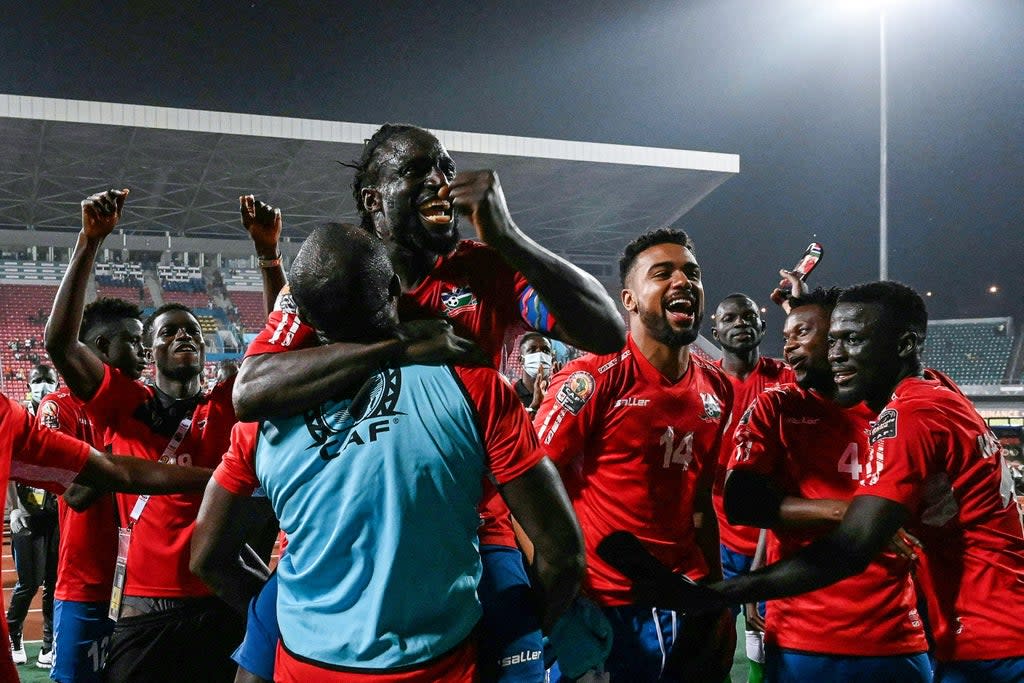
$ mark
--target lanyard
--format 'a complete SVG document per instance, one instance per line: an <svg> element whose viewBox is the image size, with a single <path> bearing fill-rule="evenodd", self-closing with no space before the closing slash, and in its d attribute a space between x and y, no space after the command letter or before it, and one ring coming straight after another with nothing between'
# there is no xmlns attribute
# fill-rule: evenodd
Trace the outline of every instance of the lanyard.
<svg viewBox="0 0 1024 683"><path fill-rule="evenodd" d="M174 434L164 450L161 459L165 459L169 463L175 463L174 455L187 434L192 422L192 415L188 415L182 420ZM150 497L149 495L140 495L137 500L130 514L129 529L133 527L139 520L147 504Z"/></svg>

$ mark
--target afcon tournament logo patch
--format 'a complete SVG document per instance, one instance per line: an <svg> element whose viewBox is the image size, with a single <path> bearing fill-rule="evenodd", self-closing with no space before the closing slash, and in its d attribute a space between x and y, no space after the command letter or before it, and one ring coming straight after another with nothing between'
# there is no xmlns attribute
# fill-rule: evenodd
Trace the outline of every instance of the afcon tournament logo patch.
<svg viewBox="0 0 1024 683"><path fill-rule="evenodd" d="M595 379L590 373L583 371L575 371L564 383L559 390L556 399L566 410L576 416L595 392Z"/></svg>
<svg viewBox="0 0 1024 683"><path fill-rule="evenodd" d="M60 425L58 413L59 409L56 403L52 401L48 401L41 406L40 413L40 419L44 427L55 430L60 430Z"/></svg>
<svg viewBox="0 0 1024 683"><path fill-rule="evenodd" d="M457 314L477 309L478 301L475 295L468 286L455 286L442 289L441 296L441 302L444 307L444 312L446 316Z"/></svg>
<svg viewBox="0 0 1024 683"><path fill-rule="evenodd" d="M883 411L872 424L869 440L869 443L873 445L878 441L883 439L894 438L897 434L897 411L890 408Z"/></svg>
<svg viewBox="0 0 1024 683"><path fill-rule="evenodd" d="M714 393L700 393L703 404L704 412L701 419L714 420L720 419L722 414L721 405L718 398Z"/></svg>

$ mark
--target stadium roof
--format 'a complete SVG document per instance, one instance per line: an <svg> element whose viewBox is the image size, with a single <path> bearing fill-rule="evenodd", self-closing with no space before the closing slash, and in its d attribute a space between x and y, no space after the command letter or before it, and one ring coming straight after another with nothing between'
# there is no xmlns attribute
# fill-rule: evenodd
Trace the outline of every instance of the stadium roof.
<svg viewBox="0 0 1024 683"><path fill-rule="evenodd" d="M324 220L355 220L356 213L350 190L351 171L335 162L353 160L377 125L0 94L0 230L78 231L79 202L86 194L113 186L133 189L122 226L127 234L223 238L244 238L237 216L237 195L251 192L285 212L285 236L300 239ZM525 231L550 249L578 257L608 258L640 231L671 224L740 168L738 155L435 130L462 169L493 168L498 171L512 214Z"/></svg>

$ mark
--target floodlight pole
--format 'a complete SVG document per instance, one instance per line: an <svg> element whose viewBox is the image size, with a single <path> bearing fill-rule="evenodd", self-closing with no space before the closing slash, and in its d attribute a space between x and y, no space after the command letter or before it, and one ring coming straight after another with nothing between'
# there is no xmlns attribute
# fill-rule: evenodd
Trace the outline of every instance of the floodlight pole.
<svg viewBox="0 0 1024 683"><path fill-rule="evenodd" d="M884 9L879 10L880 98L880 172L879 195L879 280L888 280L888 235L887 216L888 212L887 189L887 72L885 14Z"/></svg>

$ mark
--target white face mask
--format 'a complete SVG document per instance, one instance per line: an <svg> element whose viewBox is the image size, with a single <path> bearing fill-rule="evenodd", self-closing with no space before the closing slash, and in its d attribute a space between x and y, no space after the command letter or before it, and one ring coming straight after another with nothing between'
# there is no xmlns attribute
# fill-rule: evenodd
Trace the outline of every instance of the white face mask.
<svg viewBox="0 0 1024 683"><path fill-rule="evenodd" d="M37 382L30 384L30 391L33 402L38 404L45 396L57 389L57 383Z"/></svg>
<svg viewBox="0 0 1024 683"><path fill-rule="evenodd" d="M524 373L530 377L535 377L541 367L550 370L552 363L552 355L545 352L527 353L522 357L523 361L523 367Z"/></svg>

